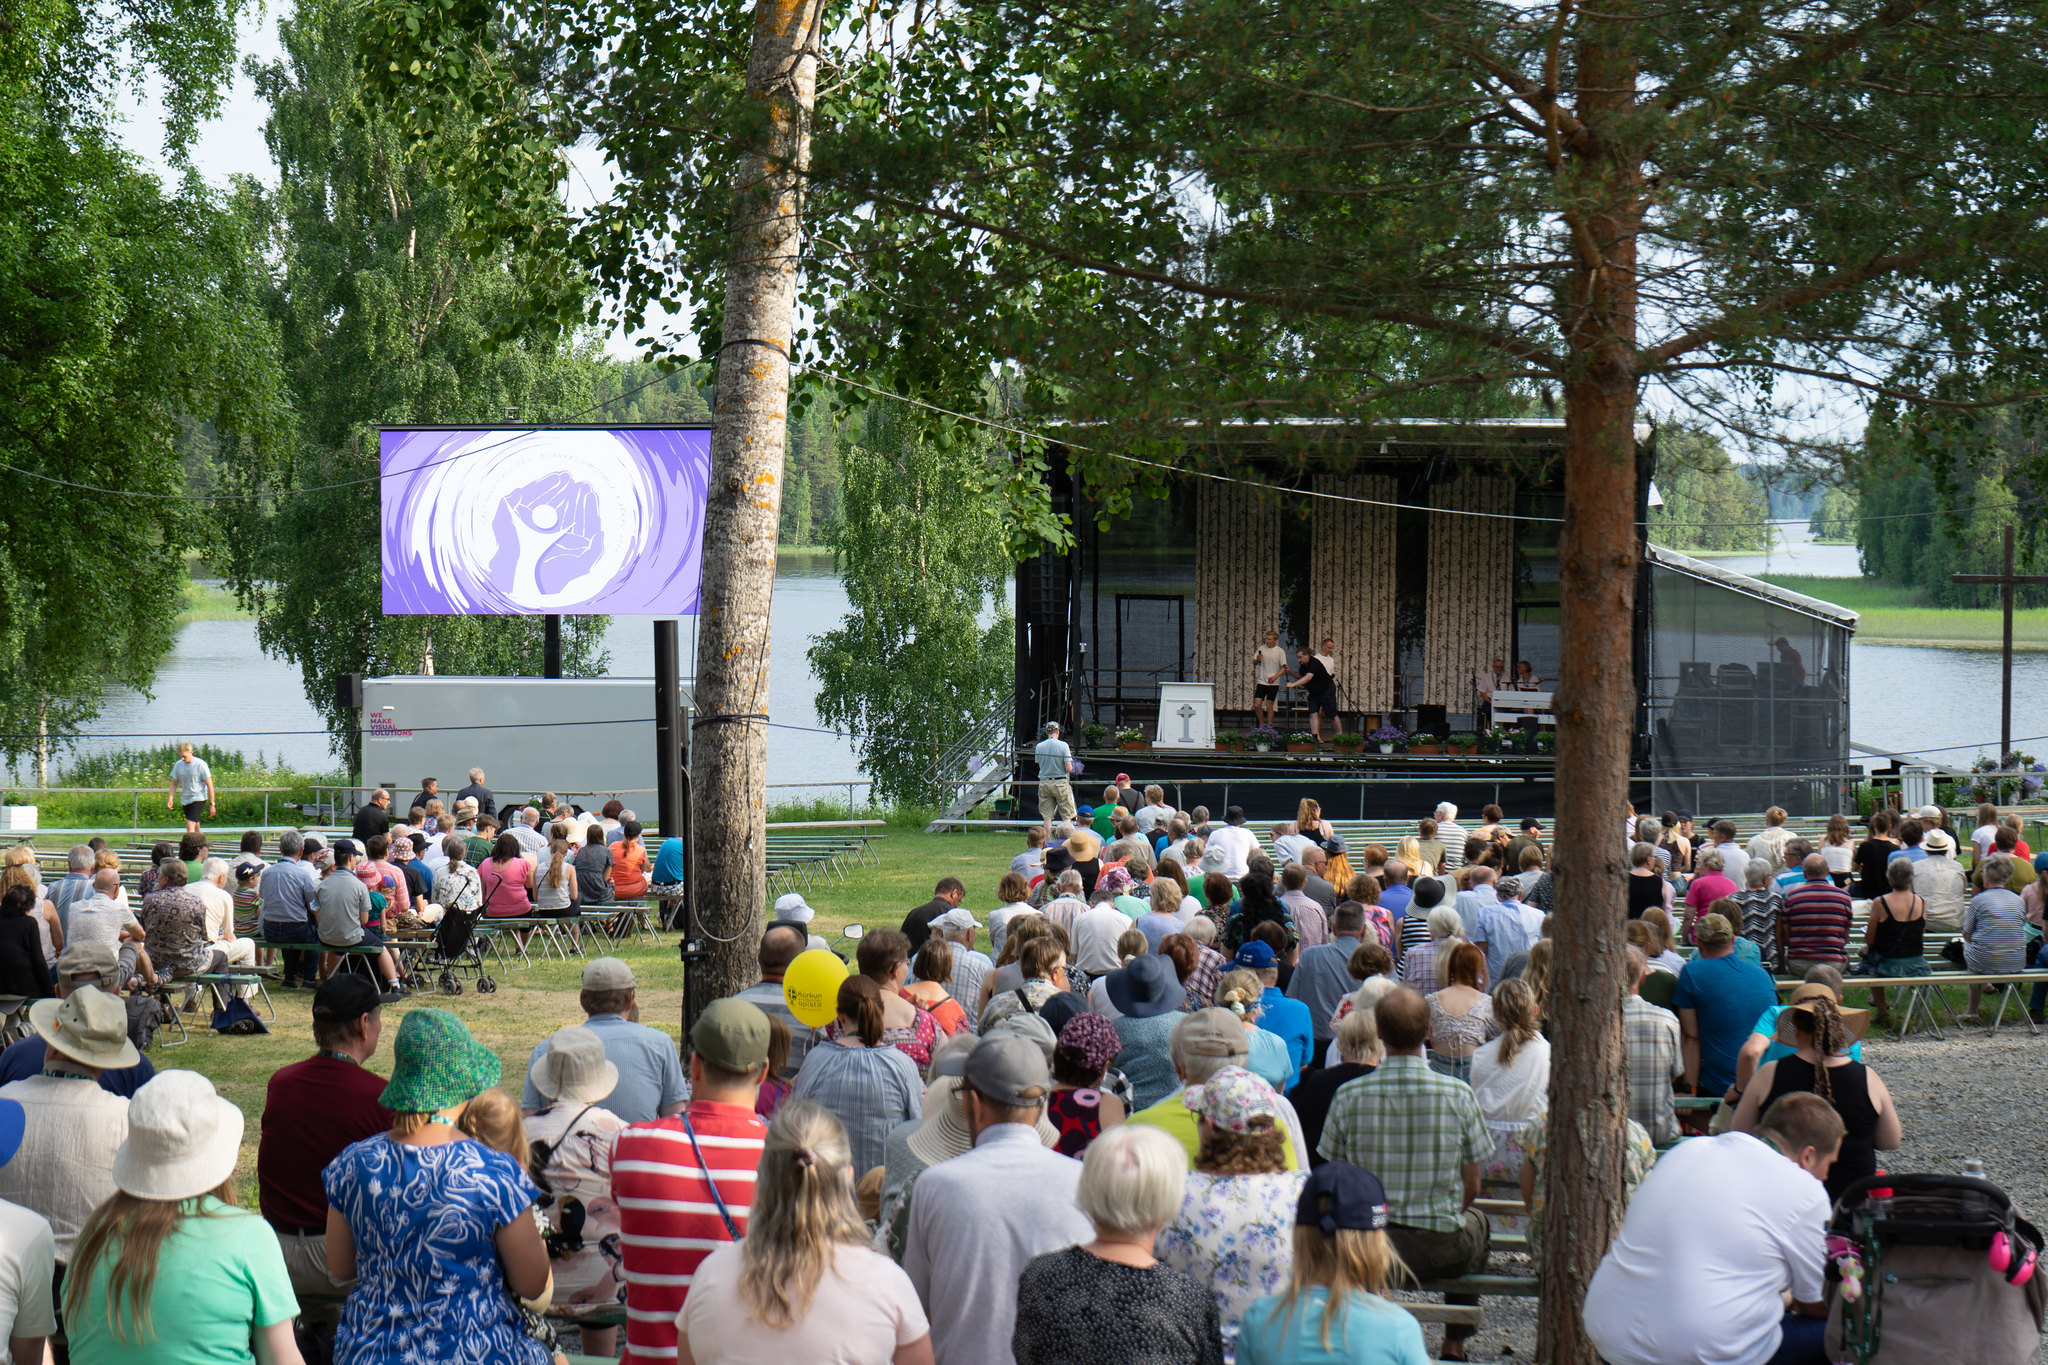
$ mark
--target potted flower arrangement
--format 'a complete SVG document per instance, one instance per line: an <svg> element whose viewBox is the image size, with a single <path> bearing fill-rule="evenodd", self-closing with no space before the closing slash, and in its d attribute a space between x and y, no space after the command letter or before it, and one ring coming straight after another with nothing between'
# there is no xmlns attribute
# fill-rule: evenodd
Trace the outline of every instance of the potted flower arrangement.
<svg viewBox="0 0 2048 1365"><path fill-rule="evenodd" d="M1499 727L1490 727L1478 735L1478 752L1482 755L1499 755L1503 750L1504 737Z"/></svg>
<svg viewBox="0 0 2048 1365"><path fill-rule="evenodd" d="M1136 728L1123 728L1116 732L1118 747L1123 750L1139 750L1147 747L1147 742L1143 731Z"/></svg>
<svg viewBox="0 0 2048 1365"><path fill-rule="evenodd" d="M1536 736L1536 751L1541 754L1554 754L1556 740L1554 731L1543 731Z"/></svg>
<svg viewBox="0 0 2048 1365"><path fill-rule="evenodd" d="M1438 754L1442 748L1442 737L1434 734L1417 733L1411 742L1410 752L1417 754Z"/></svg>
<svg viewBox="0 0 2048 1365"><path fill-rule="evenodd" d="M1215 746L1218 750L1235 752L1243 750L1243 738L1240 733L1235 731L1225 730L1216 733L1214 739Z"/></svg>
<svg viewBox="0 0 2048 1365"><path fill-rule="evenodd" d="M1319 746L1316 737L1308 732L1293 732L1287 736L1287 751L1291 753L1314 753Z"/></svg>
<svg viewBox="0 0 2048 1365"><path fill-rule="evenodd" d="M1365 743L1365 735L1356 731L1346 731L1333 736L1330 742L1333 749L1342 754L1354 757L1360 753Z"/></svg>
<svg viewBox="0 0 2048 1365"><path fill-rule="evenodd" d="M1100 723L1088 723L1082 727L1082 737L1085 748L1098 749L1103 747L1109 733L1108 728Z"/></svg>
<svg viewBox="0 0 2048 1365"><path fill-rule="evenodd" d="M1263 753L1268 752L1281 741L1280 732L1269 726L1260 726L1244 733L1243 742L1250 745L1255 751Z"/></svg>
<svg viewBox="0 0 2048 1365"><path fill-rule="evenodd" d="M1410 734L1404 728L1393 724L1386 724L1371 732L1366 738L1377 744L1381 753L1393 753L1397 744L1404 744Z"/></svg>
<svg viewBox="0 0 2048 1365"><path fill-rule="evenodd" d="M1474 732L1456 732L1449 735L1447 743L1447 752L1454 754L1462 754L1469 755L1477 752L1478 738Z"/></svg>

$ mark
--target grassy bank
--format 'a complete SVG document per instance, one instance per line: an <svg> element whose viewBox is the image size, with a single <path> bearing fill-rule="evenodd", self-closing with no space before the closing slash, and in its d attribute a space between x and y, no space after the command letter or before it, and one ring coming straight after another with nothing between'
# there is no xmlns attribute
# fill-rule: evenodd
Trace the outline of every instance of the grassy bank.
<svg viewBox="0 0 2048 1365"><path fill-rule="evenodd" d="M1956 647L1997 647L2002 637L2002 612L1996 609L1928 607L1921 602L1917 590L1878 583L1858 577L1830 577L1764 574L1764 580L1792 591L1831 602L1859 613L1858 639L1867 643L1929 644ZM2048 649L2048 607L2014 613L2014 644L2036 650Z"/></svg>
<svg viewBox="0 0 2048 1365"><path fill-rule="evenodd" d="M179 626L193 621L207 621L250 618L250 613L243 609L232 594L216 586L188 580L184 586L184 604L176 619Z"/></svg>
<svg viewBox="0 0 2048 1365"><path fill-rule="evenodd" d="M46 828L104 828L109 835L129 829L136 818L144 828L182 826L182 817L164 808L176 747L168 744L146 749L125 748L67 757L50 780L52 788L140 788L140 793L74 793L45 791L21 784L0 790L6 804L38 806L38 824ZM207 822L215 830L234 830L262 823L265 807L264 793L229 793L228 788L284 788L269 794L270 821L274 824L294 823L298 817L287 805L313 801L312 783L333 784L341 780L336 773L306 773L270 760L261 751L252 758L240 752L202 744L196 751L211 767L217 794L217 815Z"/></svg>

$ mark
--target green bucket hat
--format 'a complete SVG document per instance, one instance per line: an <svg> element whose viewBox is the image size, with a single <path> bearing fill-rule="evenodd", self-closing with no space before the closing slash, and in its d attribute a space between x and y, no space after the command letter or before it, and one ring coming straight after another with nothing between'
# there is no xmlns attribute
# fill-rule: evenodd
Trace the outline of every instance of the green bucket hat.
<svg viewBox="0 0 2048 1365"><path fill-rule="evenodd" d="M406 1013L393 1048L394 1072L379 1100L385 1108L399 1112L426 1113L448 1108L473 1098L499 1082L502 1068L498 1056L475 1041L460 1019L443 1009L421 1008Z"/></svg>

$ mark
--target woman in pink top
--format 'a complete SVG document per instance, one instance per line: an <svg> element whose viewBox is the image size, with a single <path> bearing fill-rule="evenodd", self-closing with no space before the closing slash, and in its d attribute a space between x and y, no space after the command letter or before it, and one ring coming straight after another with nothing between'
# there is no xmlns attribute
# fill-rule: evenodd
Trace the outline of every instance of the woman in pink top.
<svg viewBox="0 0 2048 1365"><path fill-rule="evenodd" d="M535 869L533 863L522 856L520 843L511 833L502 833L494 844L492 854L478 870L483 896L483 912L488 918L526 917L532 913L531 897L535 887Z"/></svg>
<svg viewBox="0 0 2048 1365"><path fill-rule="evenodd" d="M1704 849L1695 856L1699 872L1688 887L1685 897L1686 911L1683 932L1684 941L1694 942L1694 925L1697 918L1706 913L1713 902L1721 897L1735 897L1739 889L1723 872L1725 863L1721 853L1711 849Z"/></svg>

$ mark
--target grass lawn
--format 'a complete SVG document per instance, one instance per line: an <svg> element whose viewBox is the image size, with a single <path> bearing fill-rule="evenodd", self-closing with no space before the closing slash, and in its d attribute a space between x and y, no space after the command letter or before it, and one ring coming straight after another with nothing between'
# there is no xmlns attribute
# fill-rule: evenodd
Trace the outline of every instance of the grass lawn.
<svg viewBox="0 0 2048 1365"><path fill-rule="evenodd" d="M1866 642L1926 643L1968 647L1996 647L2002 639L2003 611L1991 608L1946 609L1922 606L1916 589L1891 586L1859 578L1792 575L1765 575L1763 579L1776 585L1856 611L1860 616L1857 638ZM2015 645L2048 650L2048 607L2014 612Z"/></svg>
<svg viewBox="0 0 2048 1365"><path fill-rule="evenodd" d="M1023 844L1021 836L979 833L928 835L919 830L895 829L879 845L874 860L853 870L845 881L805 893L818 914L813 928L830 939L848 922L895 928L909 909L929 899L935 882L944 875L960 876L969 889L966 905L980 916L996 905L995 886ZM385 1038L370 1068L388 1076L390 1046L404 1012L414 1007L445 1007L459 1016L479 1039L498 1053L504 1067L503 1087L517 1094L532 1046L558 1028L582 1020L577 996L582 960L537 962L502 973L496 994L480 995L469 984L458 998L425 993L386 1011ZM189 1045L165 1046L162 1031L149 1057L159 1069L182 1068L201 1071L244 1113L247 1123L238 1170L247 1206L255 1206L254 1169L260 1117L268 1078L277 1068L311 1055L310 991L276 992L279 1017L268 1036L221 1037L195 1027ZM641 943L621 951L638 978L641 1021L680 1038L681 971L672 934L658 947Z"/></svg>

